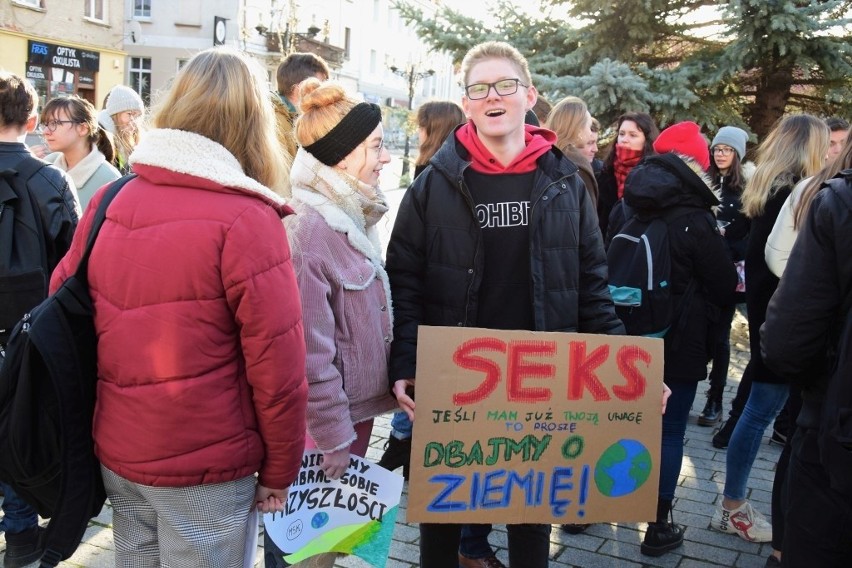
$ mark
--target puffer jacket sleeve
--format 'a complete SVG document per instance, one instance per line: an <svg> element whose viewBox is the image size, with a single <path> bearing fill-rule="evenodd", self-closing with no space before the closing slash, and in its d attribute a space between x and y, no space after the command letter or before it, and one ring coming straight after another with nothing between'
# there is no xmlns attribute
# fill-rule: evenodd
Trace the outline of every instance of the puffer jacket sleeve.
<svg viewBox="0 0 852 568"><path fill-rule="evenodd" d="M226 299L235 317L246 368L246 375L252 394L259 432L265 446L265 457L259 471L259 484L280 490L290 485L298 472L304 448L307 393L305 374L305 344L298 290L285 231L278 214L269 206L254 205L247 208L229 228L222 251L222 273Z"/></svg>
<svg viewBox="0 0 852 568"><path fill-rule="evenodd" d="M346 448L354 442L356 435L350 415L348 398L344 388L344 380L334 363L337 353L335 338L336 318L329 301L332 291L323 259L318 255L307 253L294 253L294 262L301 298L304 320L311 323L305 327L307 354L308 403L309 411L307 417L308 432L320 450L328 452Z"/></svg>
<svg viewBox="0 0 852 568"><path fill-rule="evenodd" d="M389 367L389 381L391 389L397 380L415 378L418 327L423 320L424 291L423 287L426 279L426 227L422 199L434 170L428 170L418 177L402 199L388 245L386 268L389 278L394 307L394 339L392 343Z"/></svg>
<svg viewBox="0 0 852 568"><path fill-rule="evenodd" d="M583 333L626 334L625 328L616 314L609 289L607 260L596 211L591 198L585 190L580 193L580 225L579 260L579 331Z"/></svg>
<svg viewBox="0 0 852 568"><path fill-rule="evenodd" d="M812 380L821 376L815 369L825 362L830 330L840 310L844 293L852 283L852 265L848 258L848 243L852 236L852 220L849 208L845 206L827 189L823 189L815 198L793 247L782 279L768 306L766 320L761 329L761 351L766 365L780 375L789 379ZM838 220L841 210L846 215L845 223L839 224Z"/></svg>

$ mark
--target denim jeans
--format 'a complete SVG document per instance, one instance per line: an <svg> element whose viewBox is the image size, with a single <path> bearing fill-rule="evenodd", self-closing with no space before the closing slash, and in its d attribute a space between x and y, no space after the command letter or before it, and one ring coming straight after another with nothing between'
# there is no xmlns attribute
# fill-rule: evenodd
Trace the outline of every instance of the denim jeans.
<svg viewBox="0 0 852 568"><path fill-rule="evenodd" d="M10 534L17 534L25 531L37 525L37 515L34 509L20 498L9 485L0 482L3 493L2 509L4 513L4 517L0 523L0 530Z"/></svg>
<svg viewBox="0 0 852 568"><path fill-rule="evenodd" d="M670 501L674 499L674 493L683 460L683 449L686 427L692 405L694 401L697 389L697 382L679 383L667 383L672 392L667 403L666 410L662 422L662 440L660 464L659 498Z"/></svg>
<svg viewBox="0 0 852 568"><path fill-rule="evenodd" d="M412 437L413 424L412 423L404 411L394 412L391 423L392 430L391 435L396 438L402 440L407 439Z"/></svg>
<svg viewBox="0 0 852 568"><path fill-rule="evenodd" d="M507 526L509 550L509 565L513 568L545 568L549 565L550 533L551 526L544 524L517 524ZM450 568L457 565L462 524L441 524L421 523L420 528L420 568Z"/></svg>
<svg viewBox="0 0 852 568"><path fill-rule="evenodd" d="M462 525L459 549L459 553L470 559L480 559L489 557L494 555L494 552L488 541L488 537L492 529L492 525L488 524L466 524Z"/></svg>
<svg viewBox="0 0 852 568"><path fill-rule="evenodd" d="M726 457L726 477L724 495L727 499L740 500L745 499L747 482L765 429L775 418L788 399L789 389L788 384L776 384L754 381L751 386L751 391L742 415L737 423L730 440Z"/></svg>

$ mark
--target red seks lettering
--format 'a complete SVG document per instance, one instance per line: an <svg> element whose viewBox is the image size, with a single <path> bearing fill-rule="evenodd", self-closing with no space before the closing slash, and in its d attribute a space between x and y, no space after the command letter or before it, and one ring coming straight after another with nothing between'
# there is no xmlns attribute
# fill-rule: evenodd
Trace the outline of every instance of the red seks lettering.
<svg viewBox="0 0 852 568"><path fill-rule="evenodd" d="M602 345L595 349L590 355L586 356L586 341L570 341L569 347L568 400L578 400L582 398L584 389L588 389L595 401L607 401L611 398L605 387L596 376L596 369L606 362L609 355L609 345Z"/></svg>
<svg viewBox="0 0 852 568"><path fill-rule="evenodd" d="M465 342L457 348L453 355L453 362L461 368L469 370L483 372L485 376L484 380L476 387L470 391L455 393L453 397L453 404L461 406L480 402L494 392L500 382L501 374L500 366L495 362L487 358L472 354L474 351L486 350L506 353L507 346L504 341L494 338L475 338Z"/></svg>
<svg viewBox="0 0 852 568"><path fill-rule="evenodd" d="M616 356L616 360L619 371L626 381L626 385L617 385L612 387L613 394L620 399L626 401L634 401L644 396L646 389L647 381L645 377L635 364L637 360L642 362L647 366L651 361L651 355L646 351L635 345L627 345L620 348Z"/></svg>
<svg viewBox="0 0 852 568"><path fill-rule="evenodd" d="M507 379L508 401L535 402L549 401L552 397L551 389L540 387L523 387L524 379L553 379L555 375L555 365L531 362L524 359L526 355L537 355L553 357L556 352L555 341L512 341L509 346L509 357L507 373Z"/></svg>

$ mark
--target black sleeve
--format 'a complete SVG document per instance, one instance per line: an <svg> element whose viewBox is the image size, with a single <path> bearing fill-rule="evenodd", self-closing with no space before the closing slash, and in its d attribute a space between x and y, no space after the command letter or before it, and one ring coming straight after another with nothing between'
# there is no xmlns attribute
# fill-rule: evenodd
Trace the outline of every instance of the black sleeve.
<svg viewBox="0 0 852 568"><path fill-rule="evenodd" d="M69 249L79 219L78 214L79 208L70 178L63 172L53 167L44 167L31 180L29 186L38 205L44 231L48 264L50 273Z"/></svg>

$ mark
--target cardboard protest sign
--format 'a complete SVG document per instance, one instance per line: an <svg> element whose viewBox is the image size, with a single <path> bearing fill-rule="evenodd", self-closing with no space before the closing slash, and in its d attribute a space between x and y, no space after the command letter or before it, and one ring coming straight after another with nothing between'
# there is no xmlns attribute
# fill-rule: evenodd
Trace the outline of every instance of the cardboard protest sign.
<svg viewBox="0 0 852 568"><path fill-rule="evenodd" d="M575 523L648 521L656 515L661 437L661 398L663 387L663 340L637 337L420 326L419 331L416 380L416 404L407 519L414 522L451 523Z"/></svg>
<svg viewBox="0 0 852 568"><path fill-rule="evenodd" d="M403 477L392 473L361 457L350 455L350 466L339 480L329 480L321 470L322 452L306 449L298 477L290 488L284 513L264 514L265 530L280 549L285 553L283 557L287 563L294 564L310 556L326 552L339 552L358 556L374 566L382 568L386 564L403 485Z"/></svg>

